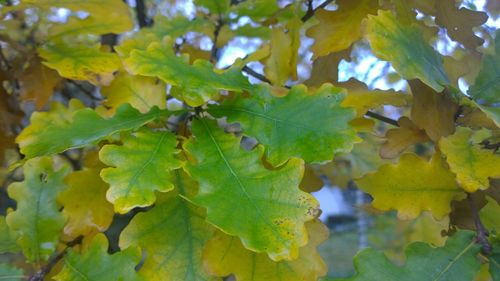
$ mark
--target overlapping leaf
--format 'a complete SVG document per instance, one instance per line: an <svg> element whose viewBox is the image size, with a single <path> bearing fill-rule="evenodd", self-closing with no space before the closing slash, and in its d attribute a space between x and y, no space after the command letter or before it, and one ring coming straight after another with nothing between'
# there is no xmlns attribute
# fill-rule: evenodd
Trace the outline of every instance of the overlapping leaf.
<svg viewBox="0 0 500 281"><path fill-rule="evenodd" d="M367 175L355 181L359 188L375 197L371 205L382 210L389 210L394 209L398 211L398 217L403 218L415 218L423 211L430 211L436 219L440 219L447 215L450 211L450 202L455 199L462 199L465 195L456 183L454 174L446 168L440 154L435 154L430 162L414 154L403 154L398 164L387 164L380 167L377 172Z"/></svg>
<svg viewBox="0 0 500 281"><path fill-rule="evenodd" d="M45 106L52 95L55 89L61 81L61 79L57 72L42 65L39 58L35 58L30 61L29 67L22 73L20 78L21 88L21 98L26 101L33 101L35 104L37 109L41 109Z"/></svg>
<svg viewBox="0 0 500 281"><path fill-rule="evenodd" d="M497 31L495 39L495 43L496 51L495 55L484 55L483 57L480 71L473 85L469 89L468 93L478 104L481 109L500 127L500 107L497 106L500 102L500 97L498 94L500 90L500 31Z"/></svg>
<svg viewBox="0 0 500 281"><path fill-rule="evenodd" d="M177 57L170 44L171 40L167 40L167 42L163 44L156 42L151 43L146 50L134 50L130 53L130 57L125 60L125 64L128 70L133 74L157 77L167 83L174 85L179 89L177 97L191 106L199 106L209 100L213 100L219 98L219 90L230 90L239 92L250 89L250 85L247 79L242 75L240 70L233 68L223 72L214 71L212 64L208 61L200 60L195 61L194 64L190 65L186 56Z"/></svg>
<svg viewBox="0 0 500 281"><path fill-rule="evenodd" d="M50 158L38 158L27 161L24 166L25 181L11 184L8 189L9 196L17 202L17 206L15 211L8 214L6 218L7 223L10 229L16 232L18 237L17 242L28 261L38 263L42 261L47 260L56 248L60 232L64 226L64 217L59 211L60 207L56 200L58 193L62 191L65 187L63 180L68 171L68 167L64 167L56 171Z"/></svg>
<svg viewBox="0 0 500 281"><path fill-rule="evenodd" d="M206 267L211 274L222 277L234 274L236 281L249 281L258 280L279 281L283 280L292 281L315 281L320 277L326 274L327 269L325 264L318 252L316 252L316 247L321 243L328 238L328 229L320 222L316 220L307 223L306 226L310 237L308 244L300 249L300 253L298 258L294 260L276 262L272 260L265 254L259 254L245 249L237 237L218 232L214 238L208 242L204 250L204 259Z"/></svg>
<svg viewBox="0 0 500 281"><path fill-rule="evenodd" d="M194 138L186 143L184 147L194 159L186 168L189 174L200 183L199 193L191 199L196 204L207 208L207 221L215 225L220 229L231 235L239 236L244 246L249 249L258 252L266 252L274 260L291 259L297 257L299 247L307 244L307 234L304 226L305 222L313 219L316 214L317 202L310 194L300 191L298 187L303 173L303 162L296 158L291 158L282 168L275 170L269 170L264 167L261 161L263 146L257 146L253 151L247 152L240 147L240 138L224 133L222 129L218 128L215 122L205 119L193 121L192 130Z"/></svg>
<svg viewBox="0 0 500 281"><path fill-rule="evenodd" d="M22 153L28 158L59 153L72 148L77 148L96 143L114 133L137 128L159 117L169 115L169 112L160 110L154 106L148 113L142 114L127 104L126 104L117 109L116 114L110 118L103 118L90 108L81 109L62 119L55 116L47 118L48 113L36 112L31 116L31 124L23 130L16 139Z"/></svg>
<svg viewBox="0 0 500 281"><path fill-rule="evenodd" d="M236 122L240 123L246 135L256 137L266 148L267 160L275 166L283 163L291 157L299 157L310 163L326 162L332 159L334 153L350 151L357 138L353 129L348 122L354 118L354 110L340 106L345 96L340 89L325 83L320 89L311 93L303 86L294 86L285 97L273 97L270 93L270 89L263 86L253 93L252 97L248 98L241 96L227 100L219 106L210 107L209 112L218 117L226 116L230 122Z"/></svg>
<svg viewBox="0 0 500 281"><path fill-rule="evenodd" d="M380 150L380 154L382 158L395 158L407 148L412 145L428 141L429 139L426 133L415 125L411 120L406 117L402 117L397 121L400 127L388 130L386 133L386 142L381 146Z"/></svg>
<svg viewBox="0 0 500 281"><path fill-rule="evenodd" d="M110 188L107 193L108 200L113 203L116 211L120 213L125 213L136 207L144 207L153 204L155 200L154 191L166 192L174 188L170 171L180 167L181 162L174 157L179 152L176 148L177 141L175 137L172 133L165 131L153 131L146 129L137 132L128 136L123 139L123 145L105 145L99 153L99 157L102 162L113 167L102 169L101 176L104 181L110 184Z"/></svg>
<svg viewBox="0 0 500 281"><path fill-rule="evenodd" d="M177 170L174 175L175 191L159 196L155 206L147 212L136 215L120 235L120 247L125 248L132 245L139 245L146 253L145 262L139 273L148 280L183 280L187 281L210 280L220 280L219 278L211 277L203 270L202 261L202 249L206 241L212 237L214 230L205 220L204 210L190 203L180 196L192 197L196 192L197 185L185 174Z"/></svg>
<svg viewBox="0 0 500 281"><path fill-rule="evenodd" d="M108 244L107 239L103 234L99 234L93 238L92 243L80 254L71 248L64 258L62 270L53 278L58 281L94 281L109 280L132 281L137 281L142 280L138 275L135 270L136 265L140 262L141 257L139 248L130 248L111 255L107 254Z"/></svg>
<svg viewBox="0 0 500 281"><path fill-rule="evenodd" d="M99 232L104 232L110 225L114 214L113 207L106 199L106 192L109 186L102 181L99 175L100 170L95 168L91 168L73 172L64 179L69 187L59 194L58 201L64 208L63 213L66 219L66 224L64 228L64 234L73 239L81 235L87 235Z"/></svg>
<svg viewBox="0 0 500 281"><path fill-rule="evenodd" d="M292 55L292 47L291 49L292 40L289 33L288 35L283 29L277 28L273 28L271 35L271 53L266 61L266 65L265 72L267 78L274 84L280 85L284 85L288 79L292 71L291 65L289 62Z"/></svg>
<svg viewBox="0 0 500 281"><path fill-rule="evenodd" d="M457 175L457 180L464 189L468 192L474 192L480 189L487 189L489 186L489 178L500 178L500 155L491 150L488 150L481 147L480 143L484 140L491 136L491 132L484 129L475 132L468 128L462 127L457 127L455 134L442 139L439 143L441 150L446 157L451 171Z"/></svg>
<svg viewBox="0 0 500 281"><path fill-rule="evenodd" d="M165 108L166 102L166 96L165 85L154 78L138 76L133 76L126 73L120 73L109 86L101 88L101 92L106 98L103 104L115 109L124 103L128 103L132 106L140 111L140 112L145 113L150 110L154 105L161 109Z"/></svg>
<svg viewBox="0 0 500 281"><path fill-rule="evenodd" d="M389 61L402 77L409 79L418 78L435 90L442 91L445 85L449 85L449 81L444 71L442 59L440 54L424 41L421 30L415 26L403 25L392 15L391 11L379 11L377 16L368 16L366 31L366 36L369 41L374 54L381 59Z"/></svg>
<svg viewBox="0 0 500 281"><path fill-rule="evenodd" d="M407 259L403 266L396 265L389 260L384 254L373 249L368 249L364 250L357 255L354 260L355 266L357 273L354 277L341 280L348 281L370 281L374 280L397 281L403 280L408 281L435 280L437 281L473 280L476 273L479 271L480 263L476 256L480 250L480 246L473 240L474 234L473 232L460 231L448 239L444 247L434 248L422 242L416 242L409 245L405 251Z"/></svg>
<svg viewBox="0 0 500 281"><path fill-rule="evenodd" d="M361 24L363 19L369 14L375 14L378 6L378 1L370 0L343 0L335 2L339 9L332 11L321 9L315 12L315 17L319 20L318 24L310 28L307 32L307 36L315 39L315 43L311 48L315 58L327 55L332 52L337 52L348 48L353 43L361 38Z"/></svg>
<svg viewBox="0 0 500 281"><path fill-rule="evenodd" d="M38 49L39 56L46 60L43 63L48 67L56 70L63 77L76 80L87 80L96 85L105 85L109 83L112 78L112 73L121 67L121 61L117 55L109 52L101 51L99 45L88 47L83 45L71 46L60 43L55 44L47 44Z"/></svg>

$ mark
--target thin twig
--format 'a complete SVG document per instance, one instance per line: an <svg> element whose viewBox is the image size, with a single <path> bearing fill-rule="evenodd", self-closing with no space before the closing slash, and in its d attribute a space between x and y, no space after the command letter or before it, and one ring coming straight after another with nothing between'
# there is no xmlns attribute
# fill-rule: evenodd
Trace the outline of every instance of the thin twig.
<svg viewBox="0 0 500 281"><path fill-rule="evenodd" d="M66 81L71 84L78 88L80 90L92 100L94 101L98 100L96 101L100 100L100 99L94 96L91 91L87 89L82 85L78 83L73 80L71 80L67 79Z"/></svg>
<svg viewBox="0 0 500 281"><path fill-rule="evenodd" d="M136 0L136 5L135 7L136 15L138 22L140 28L148 27L150 24L150 22L146 15L146 9L145 5L144 0Z"/></svg>
<svg viewBox="0 0 500 281"><path fill-rule="evenodd" d="M475 223L477 235L476 238L476 242L482 246L482 252L487 255L491 254L492 250L492 247L488 240L489 233L481 221L476 205L473 199L469 193L467 193L467 199L469 203L470 209Z"/></svg>
<svg viewBox="0 0 500 281"><path fill-rule="evenodd" d="M67 243L65 249L55 255L51 257L47 264L39 270L39 271L29 278L29 281L42 281L45 277L52 269L66 254L68 249L77 245L81 243L83 237L81 236L80 236Z"/></svg>
<svg viewBox="0 0 500 281"><path fill-rule="evenodd" d="M216 24L215 29L213 35L214 33L213 47L212 45L210 61L215 64L217 64L216 63L218 59L218 49L217 47L219 34L221 30L225 23L222 19L221 15L220 14Z"/></svg>
<svg viewBox="0 0 500 281"><path fill-rule="evenodd" d="M301 18L302 22L306 22L308 20L313 17L316 11L325 7L332 2L334 1L332 0L326 0L315 8L314 9L310 9L311 6L308 6L308 9L305 15Z"/></svg>
<svg viewBox="0 0 500 281"><path fill-rule="evenodd" d="M242 71L255 78L261 81L266 83L271 84L271 82L268 78L263 75L259 73L258 73L249 67L245 65L242 69Z"/></svg>

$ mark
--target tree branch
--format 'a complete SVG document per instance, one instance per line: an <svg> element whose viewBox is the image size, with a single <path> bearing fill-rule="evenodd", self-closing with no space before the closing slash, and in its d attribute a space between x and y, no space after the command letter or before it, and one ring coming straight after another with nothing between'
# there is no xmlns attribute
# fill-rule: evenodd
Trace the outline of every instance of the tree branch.
<svg viewBox="0 0 500 281"><path fill-rule="evenodd" d="M216 24L214 32L214 36L213 45L211 51L211 55L210 59L213 64L217 64L216 63L218 59L218 50L217 46L218 38L220 31L224 24L225 24L220 15L219 16L219 17Z"/></svg>
<svg viewBox="0 0 500 281"><path fill-rule="evenodd" d="M150 26L150 20L147 18L146 13L146 9L145 5L144 0L136 0L136 4L135 8L137 20L138 20L139 27L142 28Z"/></svg>
<svg viewBox="0 0 500 281"><path fill-rule="evenodd" d="M29 278L29 281L43 281L45 276L49 273L52 269L66 254L68 249L75 246L76 245L80 244L83 238L81 235L73 240L67 243L65 249L60 252L57 254L51 257L47 264L39 270L39 271Z"/></svg>
<svg viewBox="0 0 500 281"><path fill-rule="evenodd" d="M477 235L476 236L476 242L482 246L482 252L487 255L490 255L492 251L492 247L488 240L489 233L488 231L482 223L475 203L469 193L467 193L467 200L468 200L472 215L473 218L475 223Z"/></svg>
<svg viewBox="0 0 500 281"><path fill-rule="evenodd" d="M309 1L308 4L308 9L305 15L301 18L302 22L306 22L308 20L313 17L316 11L325 7L332 2L334 1L332 0L326 0L315 8L313 10L312 7L312 1Z"/></svg>

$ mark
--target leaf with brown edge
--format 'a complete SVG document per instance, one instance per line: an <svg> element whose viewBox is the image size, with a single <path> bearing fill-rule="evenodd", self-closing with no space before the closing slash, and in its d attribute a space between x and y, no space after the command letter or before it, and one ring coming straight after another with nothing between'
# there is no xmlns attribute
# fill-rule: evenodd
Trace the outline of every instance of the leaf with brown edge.
<svg viewBox="0 0 500 281"><path fill-rule="evenodd" d="M469 49L474 50L479 46L483 44L484 40L474 34L473 27L479 26L486 22L488 18L486 13L477 11L473 11L463 7L458 8L455 0L435 0L436 10L436 23L446 28L448 34L452 40L459 42Z"/></svg>
<svg viewBox="0 0 500 281"><path fill-rule="evenodd" d="M436 219L441 219L450 213L451 209L450 204L452 200L459 200L466 195L456 183L454 174L445 167L445 163L438 152L432 158L430 162L414 154L403 154L397 164L387 164L382 166L374 173L368 174L361 178L355 181L360 189L372 195L374 199L372 204L375 208L386 211L389 210L397 210L399 219L409 219L417 217L422 211L430 211Z"/></svg>
<svg viewBox="0 0 500 281"><path fill-rule="evenodd" d="M339 6L336 11L330 11L322 9L315 12L315 16L320 22L306 31L307 36L316 39L311 49L314 54L314 58L327 55L330 53L341 51L350 47L350 45L361 38L361 24L363 19L369 14L375 14L378 7L378 1L372 0L342 0L334 2Z"/></svg>
<svg viewBox="0 0 500 281"><path fill-rule="evenodd" d="M327 270L326 265L319 254L316 250L317 246L328 238L328 229L318 219L305 224L309 235L309 240L308 244L300 249L299 257L296 259L276 262L272 260L266 255L253 252L245 248L238 239L237 237L227 235L220 231L206 245L203 253L203 257L207 271L211 274L222 277L234 274L236 281L252 281L256 280L279 281L283 280L292 281L315 281L320 277L326 274Z"/></svg>
<svg viewBox="0 0 500 281"><path fill-rule="evenodd" d="M400 127L388 130L385 137L387 139L380 149L380 156L386 159L395 158L406 149L410 146L418 143L422 143L430 140L425 131L417 127L409 118L405 117L401 117L398 121Z"/></svg>
<svg viewBox="0 0 500 281"><path fill-rule="evenodd" d="M451 95L446 92L437 93L431 88L418 80L410 80L409 82L413 97L413 102L411 110L411 119L418 127L425 130L430 139L436 142L442 137L445 137L451 134L455 131L455 118L459 106L452 99Z"/></svg>

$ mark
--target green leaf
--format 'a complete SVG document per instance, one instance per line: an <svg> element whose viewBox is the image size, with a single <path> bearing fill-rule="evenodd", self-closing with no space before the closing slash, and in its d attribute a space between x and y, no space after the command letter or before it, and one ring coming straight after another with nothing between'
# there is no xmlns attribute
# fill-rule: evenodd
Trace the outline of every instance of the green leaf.
<svg viewBox="0 0 500 281"><path fill-rule="evenodd" d="M240 146L241 139L231 134L227 134L221 129L217 127L216 122L205 119L196 119L191 126L194 138L185 143L184 148L196 160L186 165L186 169L191 176L200 183L200 192L191 200L196 204L207 208L207 221L213 224L228 234L240 237L244 246L249 249L258 252L267 252L271 259L276 260L297 258L299 248L307 243L307 236L304 223L314 218L317 213L318 203L310 194L300 191L298 187L304 170L303 161L296 158L290 159L286 165L276 170L269 170L264 167L261 161L263 146L258 146L252 151L248 152L243 150Z"/></svg>
<svg viewBox="0 0 500 281"><path fill-rule="evenodd" d="M53 278L58 281L94 281L109 280L132 281L137 281L142 280L135 271L135 266L140 262L141 258L140 250L137 248L130 248L111 255L107 254L108 244L107 239L103 234L99 234L94 237L92 242L82 254L78 254L75 250L71 249L68 252L63 261L63 269Z"/></svg>
<svg viewBox="0 0 500 281"><path fill-rule="evenodd" d="M75 80L87 80L96 85L107 85L113 77L113 73L121 67L121 62L119 58L115 53L105 52L100 50L100 45L97 45L89 47L84 45L72 46L60 43L54 44L47 44L42 47L38 48L39 55L47 61L42 62L48 67L56 70L63 77Z"/></svg>
<svg viewBox="0 0 500 281"><path fill-rule="evenodd" d="M145 262L139 273L148 280L182 280L187 281L210 280L221 280L217 278L208 276L203 269L201 254L206 241L213 236L214 228L205 221L205 211L189 202L180 196L192 196L197 190L197 186L194 181L177 169L174 174L175 191L160 195L154 207L147 212L136 215L120 235L120 247L124 248L133 245L139 245L146 253Z"/></svg>
<svg viewBox="0 0 500 281"><path fill-rule="evenodd" d="M368 40L375 55L381 59L389 61L402 77L406 79L411 79L418 78L438 92L443 90L445 85L450 83L444 71L443 62L441 55L425 42L422 36L422 31L416 26L403 25L392 15L391 11L387 11L379 10L377 17L369 14L366 29L366 35Z"/></svg>
<svg viewBox="0 0 500 281"><path fill-rule="evenodd" d="M493 249L492 253L489 257L489 271L494 281L500 280L500 241L497 240L493 245Z"/></svg>
<svg viewBox="0 0 500 281"><path fill-rule="evenodd" d="M409 245L405 251L407 258L406 262L404 266L398 266L389 261L384 254L373 249L366 249L356 255L354 262L357 273L354 277L341 280L361 281L365 280L370 281L376 280L393 281L420 281L424 280L445 281L467 281L474 280L475 274L479 271L480 263L476 256L480 250L480 245L476 244L474 240L474 233L466 231L460 231L448 239L444 247L434 248L422 242L416 242Z"/></svg>
<svg viewBox="0 0 500 281"><path fill-rule="evenodd" d="M67 166L55 171L50 158L39 158L28 160L24 166L24 181L13 183L8 187L8 195L18 203L15 211L8 214L6 218L7 223L10 229L16 232L18 238L17 242L28 261L37 263L48 259L55 250L59 239L59 235L64 226L65 219L59 211L60 207L56 200L58 193L62 191L65 187L63 180L69 170Z"/></svg>
<svg viewBox="0 0 500 281"><path fill-rule="evenodd" d="M99 157L102 162L113 167L102 169L101 176L104 181L110 184L110 188L107 193L107 199L114 204L115 211L119 213L126 213L135 207L144 207L153 204L155 200L155 191L166 192L174 188L170 171L181 167L181 162L174 157L180 151L176 149L177 142L175 137L172 133L165 131L153 131L145 129L123 138L123 145L105 145L99 153Z"/></svg>
<svg viewBox="0 0 500 281"><path fill-rule="evenodd" d="M340 88L336 88L329 84L325 84L314 93L309 93L305 86L294 86L285 97L272 97L269 87L261 86L249 99L242 96L226 100L219 106L210 107L209 112L215 116L220 117L227 116L228 121L240 123L246 135L255 137L265 146L267 159L272 164L276 166L283 163L292 157L299 157L310 163L326 162L333 158L334 153L350 151L357 138L354 130L348 123L355 117L355 112L350 108L345 108L340 105L344 97Z"/></svg>
<svg viewBox="0 0 500 281"><path fill-rule="evenodd" d="M14 267L4 264L0 264L0 280L5 281L22 281L28 279L26 278L28 277L23 274L23 270L18 268Z"/></svg>
<svg viewBox="0 0 500 281"><path fill-rule="evenodd" d="M483 56L480 70L473 85L469 88L468 93L484 112L500 127L500 109L499 105L500 101L500 95L498 94L500 91L500 31L497 30L495 40L495 55L491 55L487 54Z"/></svg>
<svg viewBox="0 0 500 281"><path fill-rule="evenodd" d="M115 133L123 131L135 129L153 120L163 116L168 116L170 112L153 107L148 113L142 114L127 103L118 108L115 115L110 118L103 118L90 108L81 109L75 112L70 120L60 120L54 123L46 121L47 113L39 112L33 113L31 117L31 124L23 130L16 139L21 151L28 159L34 157L55 154L65 151L69 149L83 147L97 142Z"/></svg>
<svg viewBox="0 0 500 281"><path fill-rule="evenodd" d="M176 97L184 101L191 106L199 106L210 100L218 99L219 95L219 90L227 90L240 92L244 90L249 90L251 86L248 81L241 73L240 69L232 68L226 71L222 72L214 70L212 64L205 60L196 60L192 66L188 62L188 57L184 56L176 56L172 48L169 39L163 45L158 42L151 43L146 50L132 50L129 58L124 61L127 68L131 74L158 77L163 81L172 84L178 88Z"/></svg>
<svg viewBox="0 0 500 281"><path fill-rule="evenodd" d="M3 217L0 217L0 254L11 252L9 253L14 253L19 251L19 247L16 243L17 238L17 234L9 228L6 222L5 217L1 216Z"/></svg>
<svg viewBox="0 0 500 281"><path fill-rule="evenodd" d="M227 11L229 8L230 4L230 0L196 0L194 1L197 6L202 6L208 9L210 13L220 16L224 15Z"/></svg>

